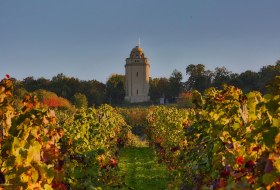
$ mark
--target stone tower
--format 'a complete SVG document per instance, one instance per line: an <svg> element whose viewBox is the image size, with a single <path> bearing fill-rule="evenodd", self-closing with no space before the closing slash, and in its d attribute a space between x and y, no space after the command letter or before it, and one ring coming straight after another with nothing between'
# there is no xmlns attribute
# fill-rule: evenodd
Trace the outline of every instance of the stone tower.
<svg viewBox="0 0 280 190"><path fill-rule="evenodd" d="M130 57L126 59L125 69L126 89L126 94L125 98L128 102L133 103L146 102L150 100L150 97L148 96L149 90L149 85L150 69L149 60L145 56L142 49L138 45L131 50Z"/></svg>

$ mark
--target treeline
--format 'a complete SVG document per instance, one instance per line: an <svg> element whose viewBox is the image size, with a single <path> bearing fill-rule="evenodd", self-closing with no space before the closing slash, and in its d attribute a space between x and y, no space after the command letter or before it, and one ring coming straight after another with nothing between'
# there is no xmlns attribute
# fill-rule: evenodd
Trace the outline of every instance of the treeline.
<svg viewBox="0 0 280 190"><path fill-rule="evenodd" d="M51 79L47 79L42 77L34 80L34 77L27 77L21 81L15 80L15 95L22 97L28 92L32 92L44 89L44 90L54 92L59 96L65 98L69 100L73 103L80 101L86 98L86 104L91 105L100 105L106 101L105 97L105 93L106 85L101 82L94 80L84 81L77 78L65 76L65 75L61 73Z"/></svg>
<svg viewBox="0 0 280 190"><path fill-rule="evenodd" d="M272 80L276 77L280 75L280 59L274 65L270 65L262 67L259 72L256 72L248 70L239 74L229 71L224 67L218 67L213 71L207 70L203 64L198 64L196 65L192 64L187 66L185 73L188 77L188 81L182 81L183 74L175 69L169 78L155 78L150 80L150 96L152 101L155 102L160 98L164 97L166 99L170 102L174 102L177 97L184 91L188 91L197 90L200 92L204 92L204 90L210 87L215 87L221 89L224 84L232 85L242 89L242 91L246 93L252 91L258 91L264 94L269 90L267 87L269 85L273 85L272 83L277 81Z"/></svg>
<svg viewBox="0 0 280 190"><path fill-rule="evenodd" d="M224 67L218 67L213 71L207 70L203 64L192 64L187 66L185 73L188 78L187 81L183 81L183 73L175 69L172 73L169 78L150 78L150 89L149 93L152 103L158 103L160 98L164 98L170 102L175 102L180 93L186 91L197 90L201 92L210 87L216 87L221 89L224 84L232 85L242 89L245 93L254 90L264 93L268 90L266 86L273 82L273 79L280 74L280 59L275 64L262 67L258 72L248 70L239 74L229 71ZM21 81L14 79L16 90L15 94L21 97L28 92L38 91L42 89L56 93L60 97L66 98L79 108L86 104L87 106L99 105L106 103L116 105L120 105L124 104L125 90L125 76L116 74L111 75L105 84L96 80L92 80L84 81L77 78L65 76L65 75L61 73L51 79L28 77Z"/></svg>

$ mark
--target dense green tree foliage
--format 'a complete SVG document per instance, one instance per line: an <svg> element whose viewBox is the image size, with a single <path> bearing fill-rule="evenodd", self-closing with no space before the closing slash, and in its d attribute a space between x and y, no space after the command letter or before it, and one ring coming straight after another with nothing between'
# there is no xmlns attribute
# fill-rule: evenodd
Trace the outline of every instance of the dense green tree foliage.
<svg viewBox="0 0 280 190"><path fill-rule="evenodd" d="M248 70L243 72L239 74L228 71L225 67L219 67L215 68L215 71L206 70L204 65L202 64L193 65L193 64L186 66L186 75L190 77L188 79L186 82L186 90L197 90L201 92L210 87L216 87L221 89L224 84L234 85L235 86L242 89L245 93L247 92L256 90L266 94L267 90L266 85L277 76L280 76L280 61L276 61L275 65L270 65L262 67L259 72L256 72Z"/></svg>
<svg viewBox="0 0 280 190"><path fill-rule="evenodd" d="M106 95L107 101L111 104L120 104L124 102L125 92L125 76L123 75L114 74L110 76L106 83Z"/></svg>
<svg viewBox="0 0 280 190"><path fill-rule="evenodd" d="M259 78L258 85L259 89L261 92L265 92L266 88L266 86L268 83L269 82L277 76L279 76L280 74L280 60L278 60L275 65L271 65L265 66L261 68L258 74L259 74Z"/></svg>
<svg viewBox="0 0 280 190"><path fill-rule="evenodd" d="M257 73L249 70L244 72L239 75L237 80L238 82L236 86L243 89L244 92L248 92L252 90L257 90L258 88L258 80L259 78L258 73Z"/></svg>
<svg viewBox="0 0 280 190"><path fill-rule="evenodd" d="M169 80L166 78L155 78L150 80L150 89L149 93L150 97L153 102L158 102L159 99L165 97L170 97L168 89L169 87Z"/></svg>
<svg viewBox="0 0 280 190"><path fill-rule="evenodd" d="M183 85L182 80L183 78L182 73L177 70L174 70L171 75L169 79L169 89L170 93L169 91L170 96L174 99L174 98L179 96L179 95L183 90Z"/></svg>
<svg viewBox="0 0 280 190"><path fill-rule="evenodd" d="M165 77L157 78L151 78L150 81L150 89L149 94L152 102L157 103L158 103L160 98L164 98L168 100L170 102L175 102L176 99L179 95L184 89L184 86L182 80L183 78L182 73L177 70L174 70L169 78L163 78Z"/></svg>
<svg viewBox="0 0 280 190"><path fill-rule="evenodd" d="M205 66L202 64L194 65L192 64L187 66L186 71L187 76L189 76L189 78L186 83L186 87L188 91L189 90L195 89L201 92L203 91L211 85L211 79L213 75L213 74L211 71L207 70L205 70Z"/></svg>
<svg viewBox="0 0 280 190"><path fill-rule="evenodd" d="M171 74L169 78L162 77L160 78L150 78L150 84L149 95L153 103L159 103L159 99L164 97L169 102L173 102L178 98L180 93L187 91L197 90L201 92L210 87L215 87L222 90L223 85L226 84L235 86L241 89L246 93L250 91L259 91L263 94L269 92L267 85L276 85L274 78L280 75L280 59L273 65L268 65L263 67L257 72L248 70L241 73L240 74L231 72L224 67L218 67L213 71L206 69L205 65L201 64L191 64L186 67L187 80L183 82L183 76L181 72L175 69ZM41 78L35 79L32 75L20 81L12 78L15 88L15 96L22 99L26 93L42 89L56 93L60 97L66 98L74 104L74 95L78 93L84 94L88 102L88 106L99 105L106 103L117 105L120 105L124 103L125 89L125 75L114 74L109 77L105 84L96 80L92 80L84 81L77 78L65 76L65 75L61 73L50 79Z"/></svg>
<svg viewBox="0 0 280 190"><path fill-rule="evenodd" d="M84 94L80 93L76 93L73 98L74 105L78 108L80 109L81 108L87 108L88 104L87 98Z"/></svg>
<svg viewBox="0 0 280 190"><path fill-rule="evenodd" d="M14 78L14 83L17 88L15 95L22 97L27 92L25 91L31 92L42 89L56 93L57 95L73 101L74 99L74 95L78 93L82 93L86 96L89 106L96 105L100 105L106 101L105 97L106 85L96 80L83 81L73 77L68 77L61 73L56 76L54 76L51 80L43 78L35 79L32 77L28 77L22 80L23 81L18 81Z"/></svg>
<svg viewBox="0 0 280 190"><path fill-rule="evenodd" d="M90 106L95 105L100 105L105 102L105 94L106 88L105 84L102 83L96 80L92 80L88 81L83 81L84 85L84 87L83 91L80 92L84 94L85 94L87 98L89 107Z"/></svg>
<svg viewBox="0 0 280 190"><path fill-rule="evenodd" d="M214 87L216 87L220 88L223 84L228 83L230 82L231 76L231 72L229 71L224 67L216 67L214 72L213 73L213 80L212 82Z"/></svg>

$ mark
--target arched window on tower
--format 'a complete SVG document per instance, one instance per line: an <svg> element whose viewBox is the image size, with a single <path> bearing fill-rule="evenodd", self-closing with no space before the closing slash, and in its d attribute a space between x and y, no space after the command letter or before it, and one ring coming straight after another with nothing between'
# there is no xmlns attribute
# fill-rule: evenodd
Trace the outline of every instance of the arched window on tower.
<svg viewBox="0 0 280 190"><path fill-rule="evenodd" d="M136 74L136 77L138 77L138 71Z"/></svg>
<svg viewBox="0 0 280 190"><path fill-rule="evenodd" d="M138 90L137 88L136 94L138 95Z"/></svg>

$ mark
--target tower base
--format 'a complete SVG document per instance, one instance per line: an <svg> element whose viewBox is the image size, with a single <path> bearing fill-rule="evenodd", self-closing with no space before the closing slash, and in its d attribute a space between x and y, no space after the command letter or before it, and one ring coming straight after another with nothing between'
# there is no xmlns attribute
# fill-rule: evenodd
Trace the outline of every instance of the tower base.
<svg viewBox="0 0 280 190"><path fill-rule="evenodd" d="M126 95L125 100L131 103L136 103L147 102L151 99L150 98L149 96L127 96Z"/></svg>

